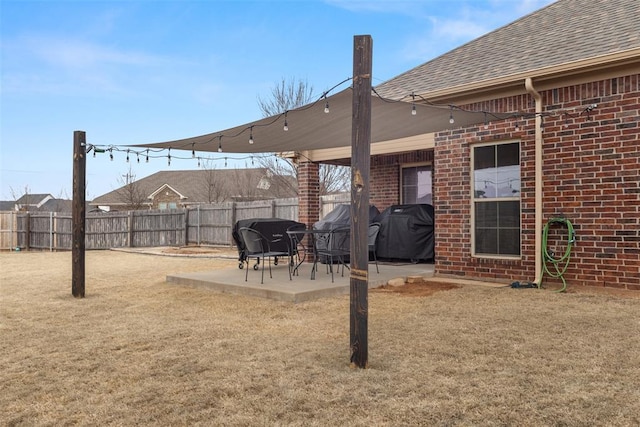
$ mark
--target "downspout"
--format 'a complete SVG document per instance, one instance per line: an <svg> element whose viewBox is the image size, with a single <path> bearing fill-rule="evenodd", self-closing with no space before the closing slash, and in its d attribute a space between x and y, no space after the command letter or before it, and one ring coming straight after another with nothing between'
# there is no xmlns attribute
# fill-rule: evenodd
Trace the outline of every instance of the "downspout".
<svg viewBox="0 0 640 427"><path fill-rule="evenodd" d="M543 203L542 184L542 165L543 161L542 134L542 98L539 92L533 86L532 78L525 78L525 87L528 93L534 98L535 104L535 279L534 283L540 286L540 281L542 269L542 232L543 228L542 219L543 211L542 207Z"/></svg>

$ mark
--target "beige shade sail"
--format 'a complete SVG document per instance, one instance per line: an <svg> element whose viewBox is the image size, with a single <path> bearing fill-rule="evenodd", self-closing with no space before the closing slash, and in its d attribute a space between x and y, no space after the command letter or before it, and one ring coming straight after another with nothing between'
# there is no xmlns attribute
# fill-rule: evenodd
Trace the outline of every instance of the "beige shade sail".
<svg viewBox="0 0 640 427"><path fill-rule="evenodd" d="M350 146L352 137L352 113L353 95L353 88L347 88L334 95L323 97L315 102L287 112L231 128L199 136L165 142L131 145L152 149L193 150L207 152L218 152L220 146L223 153L246 153L297 152ZM372 98L371 117L371 143L386 141L454 128L458 128L503 118L509 115L486 114L482 112L469 112L447 106L435 106L409 102L386 100L374 94ZM288 131L284 130L285 120L288 127ZM449 123L452 115L455 123ZM415 106L416 114L411 113ZM325 112L327 105L329 112Z"/></svg>

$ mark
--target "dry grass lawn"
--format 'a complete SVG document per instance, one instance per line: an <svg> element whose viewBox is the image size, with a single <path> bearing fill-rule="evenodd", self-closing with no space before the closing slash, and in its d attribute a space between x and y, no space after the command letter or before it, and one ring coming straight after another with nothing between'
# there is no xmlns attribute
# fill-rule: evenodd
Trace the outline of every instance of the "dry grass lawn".
<svg viewBox="0 0 640 427"><path fill-rule="evenodd" d="M237 268L237 261L154 256L105 251L87 252L86 299L71 297L71 253L1 253L0 362L0 425L74 425L303 425L308 426L491 425L640 426L640 299L584 292L560 294L542 290L466 286L419 296L377 290L369 293L369 370L349 368L349 296L296 304L223 294L165 283L166 274L222 268Z"/></svg>

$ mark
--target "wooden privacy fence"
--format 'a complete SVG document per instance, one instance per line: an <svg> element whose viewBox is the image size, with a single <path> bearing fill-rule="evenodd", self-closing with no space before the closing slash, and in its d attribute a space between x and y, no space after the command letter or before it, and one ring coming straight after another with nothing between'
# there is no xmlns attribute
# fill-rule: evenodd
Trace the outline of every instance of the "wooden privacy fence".
<svg viewBox="0 0 640 427"><path fill-rule="evenodd" d="M252 218L279 218L293 220L298 220L298 198L291 198L265 201L241 202L232 202L210 205L201 205L184 209L162 210L146 210L100 213L88 213L85 222L86 249L105 249L123 247L179 246L191 244L229 246L233 245L232 232L233 226L238 220ZM72 213L46 212L12 212L0 212L1 249L72 250ZM336 204L337 200L328 200L327 203Z"/></svg>

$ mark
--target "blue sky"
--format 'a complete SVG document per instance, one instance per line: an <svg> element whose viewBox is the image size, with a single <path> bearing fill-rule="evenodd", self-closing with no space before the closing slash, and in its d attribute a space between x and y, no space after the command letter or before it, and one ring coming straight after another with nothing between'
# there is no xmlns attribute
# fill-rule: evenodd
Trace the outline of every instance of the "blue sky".
<svg viewBox="0 0 640 427"><path fill-rule="evenodd" d="M262 117L257 100L269 98L271 88L282 79L306 80L318 95L352 74L353 35L368 34L373 37L373 82L374 86L546 5L553 0L449 0L201 1L56 1L0 0L1 85L0 90L0 200L11 200L25 193L50 193L57 197L71 198L73 130L85 130L88 144L116 145L158 142L199 135L239 125ZM198 168L194 160L174 160L169 167L165 159L126 163L124 154L118 152L113 162L105 154L87 158L87 201L120 186L129 168L138 179L160 170ZM249 158L228 162L228 167L250 166ZM224 168L224 160L212 163L212 167Z"/></svg>

